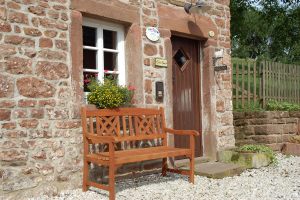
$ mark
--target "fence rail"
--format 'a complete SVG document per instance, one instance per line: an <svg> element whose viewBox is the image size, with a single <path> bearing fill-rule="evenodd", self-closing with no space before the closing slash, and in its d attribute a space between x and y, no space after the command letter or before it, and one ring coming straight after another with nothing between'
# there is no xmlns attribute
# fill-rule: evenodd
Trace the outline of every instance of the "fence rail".
<svg viewBox="0 0 300 200"><path fill-rule="evenodd" d="M233 58L232 61L233 100L234 108L239 109L244 109L254 107L260 107L264 108L269 100L281 101L300 104L300 66L296 65L286 64L276 62L264 61L258 62L254 60L248 59L243 59Z"/></svg>

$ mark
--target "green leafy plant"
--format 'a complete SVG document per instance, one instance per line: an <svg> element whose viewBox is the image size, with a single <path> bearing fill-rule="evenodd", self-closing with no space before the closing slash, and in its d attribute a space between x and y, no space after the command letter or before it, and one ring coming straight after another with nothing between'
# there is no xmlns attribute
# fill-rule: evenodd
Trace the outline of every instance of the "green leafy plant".
<svg viewBox="0 0 300 200"><path fill-rule="evenodd" d="M263 153L267 155L270 158L271 162L271 163L276 164L278 162L276 156L274 152L271 148L264 145L257 145L251 144L247 144L242 146L237 149L238 152L255 153Z"/></svg>
<svg viewBox="0 0 300 200"><path fill-rule="evenodd" d="M295 104L286 102L280 102L272 100L268 101L268 102L266 106L266 110L271 111L300 111L300 106L299 104Z"/></svg>
<svg viewBox="0 0 300 200"><path fill-rule="evenodd" d="M249 103L245 104L245 106L243 109L241 100L239 101L238 102L233 100L234 107L234 111L239 112L244 112L246 111L251 112L251 111L255 112L264 111L261 107L261 104L260 106L259 102L254 103L254 101L252 101Z"/></svg>
<svg viewBox="0 0 300 200"><path fill-rule="evenodd" d="M87 97L88 103L96 105L96 107L101 109L108 108L110 109L113 108L121 107L126 106L130 106L131 104L131 100L133 95L134 89L132 86L128 87L118 85L116 81L110 78L105 78L104 82L100 82L94 79L91 80L87 87L89 87L88 88L90 92Z"/></svg>

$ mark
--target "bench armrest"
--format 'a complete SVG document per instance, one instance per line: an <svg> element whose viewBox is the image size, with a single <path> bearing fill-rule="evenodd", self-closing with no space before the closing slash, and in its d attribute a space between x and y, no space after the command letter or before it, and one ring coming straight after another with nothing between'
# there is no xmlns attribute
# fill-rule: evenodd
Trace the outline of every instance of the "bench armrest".
<svg viewBox="0 0 300 200"><path fill-rule="evenodd" d="M167 128L164 129L164 130L169 133L177 135L186 135L199 136L199 132L194 130L178 130Z"/></svg>
<svg viewBox="0 0 300 200"><path fill-rule="evenodd" d="M115 142L115 138L112 136L101 136L89 134L86 134L86 139L90 140L93 143L113 143Z"/></svg>

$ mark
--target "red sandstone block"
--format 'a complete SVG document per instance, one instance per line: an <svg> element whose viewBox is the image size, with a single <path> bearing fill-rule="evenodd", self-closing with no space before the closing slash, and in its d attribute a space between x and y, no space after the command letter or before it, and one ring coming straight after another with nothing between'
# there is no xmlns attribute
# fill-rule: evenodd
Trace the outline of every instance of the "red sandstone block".
<svg viewBox="0 0 300 200"><path fill-rule="evenodd" d="M24 150L20 150L10 149L12 150L8 150L2 151L0 153L0 160L3 161L24 161L28 159L27 151L26 153Z"/></svg>
<svg viewBox="0 0 300 200"><path fill-rule="evenodd" d="M8 123L3 123L2 125L2 129L11 130L16 128L16 123L14 122L6 122Z"/></svg>
<svg viewBox="0 0 300 200"><path fill-rule="evenodd" d="M21 127L26 128L35 128L37 127L39 123L37 119L24 119L20 121L19 124Z"/></svg>
<svg viewBox="0 0 300 200"><path fill-rule="evenodd" d="M43 7L39 6L32 6L28 7L29 12L30 12L36 15L43 16L45 15L45 9Z"/></svg>
<svg viewBox="0 0 300 200"><path fill-rule="evenodd" d="M37 103L37 101L35 100L22 99L18 101L18 106L21 107L26 107L24 108L29 107L35 107Z"/></svg>
<svg viewBox="0 0 300 200"><path fill-rule="evenodd" d="M2 100L4 101L0 101L0 108L12 108L16 106L16 102L15 101L7 100Z"/></svg>
<svg viewBox="0 0 300 200"><path fill-rule="evenodd" d="M60 121L56 123L56 128L63 129L72 129L81 127L81 122L79 121Z"/></svg>
<svg viewBox="0 0 300 200"><path fill-rule="evenodd" d="M42 35L41 31L38 30L40 29L32 28L24 28L24 33L27 35L35 37L40 36Z"/></svg>
<svg viewBox="0 0 300 200"><path fill-rule="evenodd" d="M300 144L289 143L285 143L282 148L282 153L284 154L291 155L295 155L300 156Z"/></svg>
<svg viewBox="0 0 300 200"><path fill-rule="evenodd" d="M157 50L158 51L156 46L152 44L145 44L144 51L144 53L148 56L153 56L157 54Z"/></svg>
<svg viewBox="0 0 300 200"><path fill-rule="evenodd" d="M0 121L9 121L11 117L11 110L5 109L0 109Z"/></svg>
<svg viewBox="0 0 300 200"><path fill-rule="evenodd" d="M45 98L54 96L55 90L54 86L53 86L49 83L43 80L31 77L24 77L26 78L21 78L17 80L17 87L20 94L21 95L26 97L35 98Z"/></svg>
<svg viewBox="0 0 300 200"><path fill-rule="evenodd" d="M8 17L10 22L15 23L28 24L28 17L25 13L10 11L12 12L10 12Z"/></svg>
<svg viewBox="0 0 300 200"><path fill-rule="evenodd" d="M26 59L18 57L10 57L6 62L6 71L12 74L32 74L32 63L31 59Z"/></svg>

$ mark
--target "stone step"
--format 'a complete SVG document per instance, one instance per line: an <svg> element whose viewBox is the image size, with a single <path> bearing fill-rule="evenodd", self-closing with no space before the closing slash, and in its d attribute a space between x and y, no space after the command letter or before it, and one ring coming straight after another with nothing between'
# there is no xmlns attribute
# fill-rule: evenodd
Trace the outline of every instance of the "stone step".
<svg viewBox="0 0 300 200"><path fill-rule="evenodd" d="M196 175L205 176L209 178L220 179L226 177L238 175L242 173L245 169L245 168L240 166L240 165L230 163L212 162L207 162L205 163L199 163L195 164L195 173ZM188 165L183 167L180 168L182 169L189 169Z"/></svg>
<svg viewBox="0 0 300 200"><path fill-rule="evenodd" d="M176 160L175 162L175 166L176 168L180 168L186 166L188 166L190 161L189 159L184 159L180 160ZM196 158L195 159L195 164L206 163L210 161L210 159L206 157L198 157Z"/></svg>

